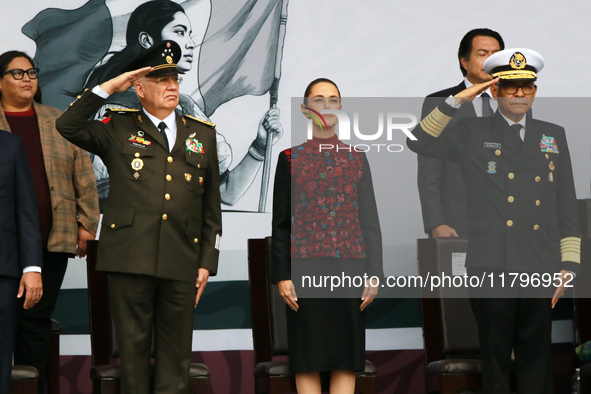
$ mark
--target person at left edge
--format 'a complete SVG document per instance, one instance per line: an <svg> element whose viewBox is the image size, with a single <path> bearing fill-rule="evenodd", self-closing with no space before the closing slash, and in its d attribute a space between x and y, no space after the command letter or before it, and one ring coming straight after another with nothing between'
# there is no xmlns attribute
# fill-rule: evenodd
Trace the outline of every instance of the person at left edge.
<svg viewBox="0 0 591 394"><path fill-rule="evenodd" d="M82 258L86 253L86 240L94 240L99 220L98 197L92 166L87 153L68 142L55 130L55 121L63 111L41 104L41 93L38 87L39 70L35 66L33 61L25 52L9 51L0 55L0 128L21 136L31 172L35 189L43 251L43 272L44 296L34 309L23 309L23 298L18 299L14 353L14 364L34 366L39 372L38 389L42 393L45 383L49 349L49 335L51 328L51 318L66 270L68 258L77 255ZM41 267L29 268L41 273Z"/></svg>
<svg viewBox="0 0 591 394"><path fill-rule="evenodd" d="M221 236L221 208L215 128L188 116L179 116L174 112L179 100L179 84L177 63L181 53L180 47L172 40L157 44L140 59L134 59L126 72L84 93L57 121L57 129L67 139L101 158L110 173L110 194L103 219L98 253L97 270L110 272L109 295L121 360L121 393L150 393L150 361L153 335L155 365L154 393L187 393L193 323L193 309L201 297L209 276L216 274ZM103 104L110 94L126 90L133 85L141 102L143 110L110 111L103 120L88 120Z"/></svg>
<svg viewBox="0 0 591 394"><path fill-rule="evenodd" d="M11 372L16 303L14 301L17 296L21 299L26 289L23 307L29 309L41 300L43 294L41 273L29 270L31 266L42 266L42 251L34 186L21 137L0 130L0 199L0 270L0 393L10 393Z"/></svg>

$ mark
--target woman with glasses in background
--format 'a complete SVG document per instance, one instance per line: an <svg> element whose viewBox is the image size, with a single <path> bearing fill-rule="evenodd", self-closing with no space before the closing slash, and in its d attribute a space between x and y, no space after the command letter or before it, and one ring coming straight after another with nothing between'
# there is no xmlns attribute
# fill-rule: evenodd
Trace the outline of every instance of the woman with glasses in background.
<svg viewBox="0 0 591 394"><path fill-rule="evenodd" d="M55 129L55 120L63 113L58 109L41 104L41 93L38 88L39 69L35 67L33 60L25 52L9 51L0 55L0 129L21 135L31 171L36 195L43 251L43 267L27 268L40 273L38 286L28 288L39 301L33 308L23 309L24 296L19 299L16 322L14 356L15 365L32 365L39 371L38 390L43 393L46 374L51 318L65 273L69 256L86 256L86 242L95 238L99 219L98 198L93 170L88 154L65 140ZM41 289L41 275L43 284Z"/></svg>

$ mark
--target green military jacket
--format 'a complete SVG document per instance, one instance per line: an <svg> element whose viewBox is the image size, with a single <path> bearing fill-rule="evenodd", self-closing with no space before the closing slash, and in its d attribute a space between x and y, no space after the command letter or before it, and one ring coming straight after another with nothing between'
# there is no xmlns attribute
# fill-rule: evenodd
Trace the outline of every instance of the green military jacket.
<svg viewBox="0 0 591 394"><path fill-rule="evenodd" d="M110 174L110 191L106 209L102 221L98 254L97 269L101 271L139 274L186 282L195 282L199 268L206 268L211 274L216 276L221 236L221 214L218 165L215 128L193 118L176 116L177 134L176 143L169 153L163 145L164 139L157 128L143 112L138 110L113 110L101 121L89 120L105 100L88 90L57 120L56 125L59 132L72 143L101 157Z"/></svg>

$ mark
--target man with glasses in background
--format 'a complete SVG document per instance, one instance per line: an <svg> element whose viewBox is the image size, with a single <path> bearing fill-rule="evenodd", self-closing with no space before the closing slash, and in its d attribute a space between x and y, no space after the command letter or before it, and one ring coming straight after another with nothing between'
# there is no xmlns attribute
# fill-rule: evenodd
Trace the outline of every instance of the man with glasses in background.
<svg viewBox="0 0 591 394"><path fill-rule="evenodd" d="M484 70L493 76L493 81L475 85L447 99L430 113L413 132L418 141L406 140L410 149L426 156L459 162L466 182L468 205L468 249L466 257L467 274L471 277L486 278L481 288L470 288L471 303L478 323L484 393L510 393L511 354L514 349L517 393L553 393L551 334L552 328L552 309L564 293L566 285L580 268L580 234L572 167L564 128L533 118L530 109L537 92L535 81L545 62L540 54L526 48L513 48L492 54L484 63ZM499 110L492 117L464 119L452 127L446 127L459 108L490 87ZM547 286L534 282L536 278L550 278ZM523 285L522 279L528 279L527 286ZM519 281L511 281L518 274Z"/></svg>
<svg viewBox="0 0 591 394"><path fill-rule="evenodd" d="M437 159L418 155L418 172L417 181L425 233L433 238L466 236L467 207L466 198L466 189L460 165L455 162ZM504 42L499 33L487 28L479 28L472 30L465 34L460 43L458 51L458 61L464 80L456 86L433 93L426 97L423 103L421 119L425 118L429 113L448 97L456 94L475 84L491 81L492 77L483 70L483 63L490 55L504 49ZM461 119L467 117L481 117L491 116L496 108L495 102L491 100L490 91L485 91L471 103L467 103L458 110L450 124L452 126Z"/></svg>
<svg viewBox="0 0 591 394"><path fill-rule="evenodd" d="M101 157L109 172L111 185L99 243L97 270L110 272L109 295L121 360L122 372L121 393L150 393L149 366L153 342L155 360L154 393L186 392L189 375L193 321L193 308L197 305L210 275L216 275L221 237L221 214L218 165L214 125L186 116L176 115L175 109L179 102L179 83L177 62L181 55L181 48L173 41L164 41L127 67L128 71L84 93L57 121L58 130L70 141ZM103 120L88 121L110 94L126 90L133 85L142 104L143 110L111 110Z"/></svg>

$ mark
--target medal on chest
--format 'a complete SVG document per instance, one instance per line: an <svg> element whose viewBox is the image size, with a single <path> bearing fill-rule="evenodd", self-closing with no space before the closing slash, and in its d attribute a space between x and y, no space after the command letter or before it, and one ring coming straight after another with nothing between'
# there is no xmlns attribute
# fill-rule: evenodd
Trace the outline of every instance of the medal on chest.
<svg viewBox="0 0 591 394"><path fill-rule="evenodd" d="M145 149L152 144L152 142L144 139L144 132L140 130L140 131L137 132L137 135L132 134L128 140L130 143L130 145L136 147L136 148Z"/></svg>
<svg viewBox="0 0 591 394"><path fill-rule="evenodd" d="M558 148L554 137L543 135L540 144L541 151L545 153L552 153L559 154L559 150Z"/></svg>
<svg viewBox="0 0 591 394"><path fill-rule="evenodd" d="M204 154L203 144L193 137L197 134L193 133L185 140L186 149L189 153L189 155L195 155L201 158Z"/></svg>

